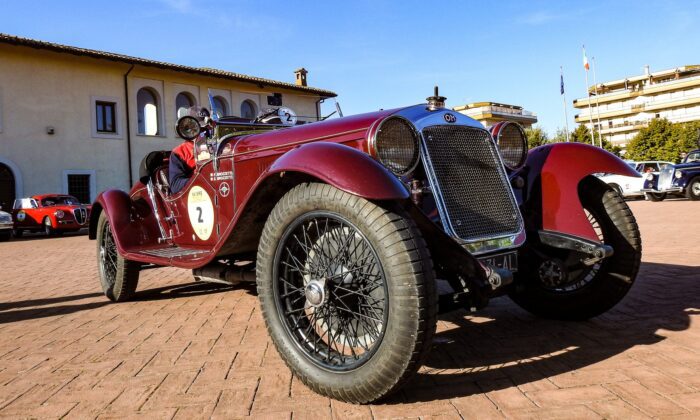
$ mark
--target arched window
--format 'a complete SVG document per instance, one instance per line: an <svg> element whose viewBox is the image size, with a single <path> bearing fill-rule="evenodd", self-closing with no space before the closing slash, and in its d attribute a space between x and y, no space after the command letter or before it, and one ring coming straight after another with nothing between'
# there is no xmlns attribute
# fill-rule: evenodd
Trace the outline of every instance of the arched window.
<svg viewBox="0 0 700 420"><path fill-rule="evenodd" d="M185 92L182 92L177 95L176 100L176 117L179 118L187 114L188 110L196 104L193 98L190 94Z"/></svg>
<svg viewBox="0 0 700 420"><path fill-rule="evenodd" d="M227 116L231 114L229 114L228 105L226 99L220 96L214 96L213 99L214 111L218 112L220 116Z"/></svg>
<svg viewBox="0 0 700 420"><path fill-rule="evenodd" d="M148 88L141 88L137 94L138 127L138 133L144 135L159 135L158 112L158 101L155 92Z"/></svg>
<svg viewBox="0 0 700 420"><path fill-rule="evenodd" d="M256 118L257 114L257 108L255 103L251 100L246 100L242 102L240 112L241 110L240 117L248 119L252 119Z"/></svg>

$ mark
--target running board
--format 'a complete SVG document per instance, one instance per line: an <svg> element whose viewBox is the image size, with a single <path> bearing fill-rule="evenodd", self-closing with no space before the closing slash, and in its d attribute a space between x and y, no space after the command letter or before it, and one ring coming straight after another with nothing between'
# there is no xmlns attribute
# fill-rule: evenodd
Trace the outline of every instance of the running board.
<svg viewBox="0 0 700 420"><path fill-rule="evenodd" d="M187 256L192 256L200 254L205 254L209 252L208 250L196 249L184 248L176 246L174 247L168 247L153 249L143 250L138 253L156 257L165 258L171 258Z"/></svg>

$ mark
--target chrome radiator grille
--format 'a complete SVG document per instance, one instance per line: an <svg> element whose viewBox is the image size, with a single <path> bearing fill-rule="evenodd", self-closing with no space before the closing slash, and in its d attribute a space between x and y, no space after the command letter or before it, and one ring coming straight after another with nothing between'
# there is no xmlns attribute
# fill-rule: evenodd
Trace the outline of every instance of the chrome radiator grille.
<svg viewBox="0 0 700 420"><path fill-rule="evenodd" d="M76 222L81 225L85 224L87 220L87 210L84 208L77 208L73 210L73 211Z"/></svg>
<svg viewBox="0 0 700 420"><path fill-rule="evenodd" d="M464 126L440 126L429 126L423 130L424 158L440 209L443 222L447 222L450 226L445 226L446 230L463 240L468 241L501 237L515 234L522 230L522 219L505 171L499 157L496 146L485 130Z"/></svg>
<svg viewBox="0 0 700 420"><path fill-rule="evenodd" d="M662 190L667 189L671 187L674 173L674 169L670 164L660 171L657 186L657 190Z"/></svg>

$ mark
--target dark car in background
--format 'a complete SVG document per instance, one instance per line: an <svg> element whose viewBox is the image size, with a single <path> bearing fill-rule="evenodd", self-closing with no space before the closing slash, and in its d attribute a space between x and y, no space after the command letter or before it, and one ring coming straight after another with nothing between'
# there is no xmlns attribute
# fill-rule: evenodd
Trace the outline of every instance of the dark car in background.
<svg viewBox="0 0 700 420"><path fill-rule="evenodd" d="M643 192L647 192L652 201L659 201L665 199L668 195L679 196L684 196L691 200L700 200L700 149L690 151L682 163L674 165L669 165L662 169L658 175L652 174L648 174L645 180Z"/></svg>

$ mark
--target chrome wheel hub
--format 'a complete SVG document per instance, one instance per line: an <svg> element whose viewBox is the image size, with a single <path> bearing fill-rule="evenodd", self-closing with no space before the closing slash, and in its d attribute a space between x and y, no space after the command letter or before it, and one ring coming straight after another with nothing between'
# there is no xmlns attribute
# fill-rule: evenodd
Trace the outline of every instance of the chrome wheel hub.
<svg viewBox="0 0 700 420"><path fill-rule="evenodd" d="M566 278L565 270L563 268L561 264L556 261L548 260L543 262L540 266L538 271L541 281L547 286L551 287L555 287L559 286L565 282Z"/></svg>
<svg viewBox="0 0 700 420"><path fill-rule="evenodd" d="M694 195L700 195L700 182L696 182L692 184L692 191Z"/></svg>
<svg viewBox="0 0 700 420"><path fill-rule="evenodd" d="M325 303L327 296L324 285L321 281L313 280L306 285L305 290L305 295L306 299L310 306L315 307L319 307Z"/></svg>

